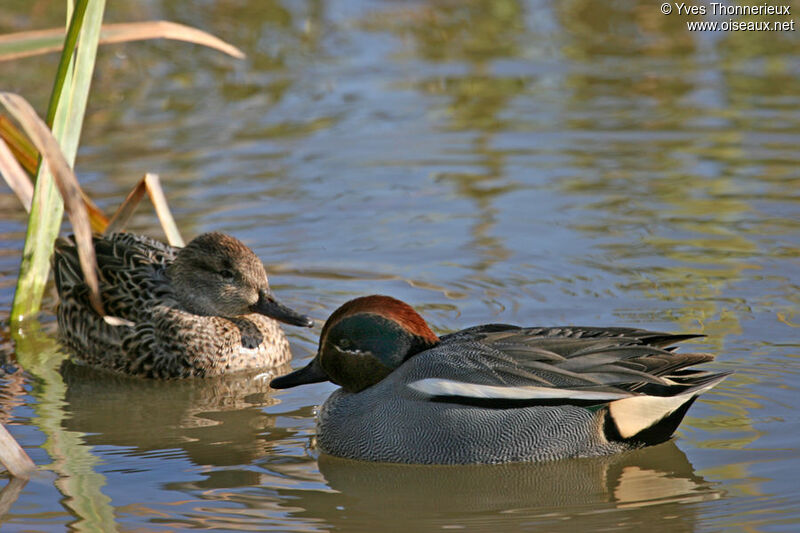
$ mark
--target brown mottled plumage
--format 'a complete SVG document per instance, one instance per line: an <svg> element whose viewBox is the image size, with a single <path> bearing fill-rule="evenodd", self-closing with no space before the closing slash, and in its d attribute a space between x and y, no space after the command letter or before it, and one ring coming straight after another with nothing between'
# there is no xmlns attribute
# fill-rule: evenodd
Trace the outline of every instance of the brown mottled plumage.
<svg viewBox="0 0 800 533"><path fill-rule="evenodd" d="M124 325L110 325L92 309L73 243L64 239L57 240L54 268L56 284L59 295L58 320L60 337L77 362L130 375L157 378L170 378L218 375L248 369L267 368L284 363L291 358L288 341L275 319L296 325L311 326L311 320L281 305L272 297L263 264L249 248L233 237L220 233L209 233L198 236L181 250L143 236L120 233L94 238L103 304L108 315L123 319Z"/></svg>

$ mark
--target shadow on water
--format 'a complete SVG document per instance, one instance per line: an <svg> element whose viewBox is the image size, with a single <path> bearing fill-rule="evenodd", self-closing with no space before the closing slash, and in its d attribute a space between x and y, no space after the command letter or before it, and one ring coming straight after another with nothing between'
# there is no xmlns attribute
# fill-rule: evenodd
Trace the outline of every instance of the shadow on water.
<svg viewBox="0 0 800 533"><path fill-rule="evenodd" d="M96 470L99 460L81 441L82 434L64 429L65 413L63 409L66 385L58 370L65 357L52 333L52 324L43 325L33 318L8 333L14 344L15 352L7 362L9 366L20 365L4 380L7 386L0 397L4 406L23 401L30 386L37 398L30 406L35 424L46 438L42 446L50 461L33 458L41 471L34 475L34 479L43 475L43 471L52 471L56 476L52 483L63 496L63 511L55 515L69 514L75 527L102 530L107 530L114 525L113 511L109 498L100 491L106 483L105 477ZM11 482L6 488L12 487Z"/></svg>
<svg viewBox="0 0 800 533"><path fill-rule="evenodd" d="M549 531L586 531L613 523L646 526L649 516L675 515L671 522L673 531L693 531L695 517L690 504L720 498L719 490L696 474L682 451L671 441L658 446L614 456L536 464L484 465L445 467L378 464L359 462L322 455L318 460L319 469L327 485L336 492L281 490L281 497L302 510L290 512L293 519L322 520L325 525L337 530L369 530L379 523L391 530L423 530L447 528L464 528L468 530L520 530L547 527ZM650 512L642 509L650 506L657 508ZM637 510L626 515L625 510Z"/></svg>
<svg viewBox="0 0 800 533"><path fill-rule="evenodd" d="M269 380L273 373L257 374L248 373L210 378L167 381L147 380L114 375L65 361L61 369L66 387L64 402L65 419L63 423L65 429L85 434L83 442L90 446L115 446L124 448L129 455L148 455L150 451L173 456L177 453L189 459L193 465L206 466L245 465L262 456L271 453L271 444L263 437L274 424L274 419L263 412L262 408L276 403L269 395ZM290 367L286 366L274 371L285 373Z"/></svg>
<svg viewBox="0 0 800 533"><path fill-rule="evenodd" d="M268 394L268 380L275 373L288 371L288 365L260 375L245 373L215 378L162 381L131 378L74 364L66 358L52 332L52 323L46 327L30 320L22 332L12 332L16 351L3 362L8 374L3 376L0 403L6 413L14 406L30 403L35 424L45 437L44 449L50 458L34 457L42 472L34 476L34 486L47 470L57 476L51 481L63 497L64 509L77 529L113 531L116 517L129 511L114 503L113 480L117 470L103 467L110 457L129 457L134 465L140 458L153 469L159 463L170 473L177 463L207 470L207 480L193 485L197 487L245 487L259 484L262 476L246 468L227 470L230 466L246 465L273 452L269 436L275 418L264 413L263 408L276 403ZM9 511L26 486L11 479L0 493L0 511ZM171 478L154 476L153 485L170 485ZM169 500L161 493L157 498L167 505ZM32 391L37 401L25 401ZM3 512L0 521L10 518Z"/></svg>

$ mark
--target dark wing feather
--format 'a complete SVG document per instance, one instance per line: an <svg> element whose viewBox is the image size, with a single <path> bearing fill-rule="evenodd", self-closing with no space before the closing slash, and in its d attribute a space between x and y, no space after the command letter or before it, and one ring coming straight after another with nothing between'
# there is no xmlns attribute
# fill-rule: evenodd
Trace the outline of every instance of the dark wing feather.
<svg viewBox="0 0 800 533"><path fill-rule="evenodd" d="M102 300L106 312L113 316L136 321L138 312L146 308L144 301L166 286L163 275L166 265L173 260L176 252L174 248L147 237L124 233L117 233L105 236L95 236L93 240L96 253ZM76 312L93 314L88 297L88 290L83 277L74 240L61 238L57 240L54 258L54 274L57 289L62 303L81 310Z"/></svg>
<svg viewBox="0 0 800 533"><path fill-rule="evenodd" d="M524 328L499 324L492 324L470 328L442 337L441 348L451 347L458 351L458 359L444 369L441 378L479 386L502 387L546 387L579 391L618 392L622 394L641 393L670 396L686 392L720 378L721 374L686 369L690 366L712 360L712 354L692 353L675 353L672 344L702 335L661 333L631 328L558 327L542 328Z"/></svg>

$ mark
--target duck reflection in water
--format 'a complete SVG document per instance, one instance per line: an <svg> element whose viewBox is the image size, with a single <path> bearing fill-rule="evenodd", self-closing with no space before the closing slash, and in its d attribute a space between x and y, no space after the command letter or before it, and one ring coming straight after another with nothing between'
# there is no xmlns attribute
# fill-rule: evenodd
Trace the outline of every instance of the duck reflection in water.
<svg viewBox="0 0 800 533"><path fill-rule="evenodd" d="M510 463L498 465L431 466L366 462L321 455L317 462L325 483L336 492L283 489L279 490L282 500L291 502L291 515L308 520L320 521L334 529L350 530L358 524L391 524L392 530L427 530L448 525L471 530L485 528L492 531L540 530L543 526L548 531L591 531L625 519L628 527L646 527L648 517L663 519L666 504L670 504L671 531L694 531L696 503L720 498L720 491L695 473L685 454L671 440L662 444L609 456L563 460L541 463ZM288 466L275 464L277 472ZM631 508L639 509L636 513L626 513Z"/></svg>
<svg viewBox="0 0 800 533"><path fill-rule="evenodd" d="M160 380L146 380L113 374L66 361L62 364L61 371L66 387L64 409L67 414L63 422L65 429L82 433L84 442L91 446L121 446L124 454L133 457L169 456L173 458L183 456L196 465L204 467L224 467L248 464L273 452L269 434L275 423L274 417L264 413L263 408L275 403L263 375L245 372L208 378L164 381ZM225 486L258 485L260 476L243 468L227 474L239 476L236 480L228 479Z"/></svg>

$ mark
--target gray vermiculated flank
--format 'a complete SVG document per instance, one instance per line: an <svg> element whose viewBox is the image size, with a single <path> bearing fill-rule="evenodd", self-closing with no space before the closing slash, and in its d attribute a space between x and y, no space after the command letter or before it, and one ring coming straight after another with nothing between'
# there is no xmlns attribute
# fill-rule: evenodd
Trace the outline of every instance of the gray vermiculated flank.
<svg viewBox="0 0 800 533"><path fill-rule="evenodd" d="M431 402L427 397L408 388L405 384L437 374L436 369L454 364L460 366L466 351L478 356L485 348L478 344L459 344L459 354L445 346L432 349L413 357L381 382L357 394L338 389L326 402L319 413L317 442L322 451L338 456L365 460L387 462L445 464L491 463L552 460L569 457L605 455L627 449L623 443L606 441L602 430L603 416L580 406L537 406L508 409L491 409L454 403Z"/></svg>

